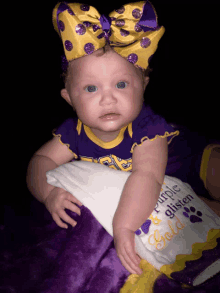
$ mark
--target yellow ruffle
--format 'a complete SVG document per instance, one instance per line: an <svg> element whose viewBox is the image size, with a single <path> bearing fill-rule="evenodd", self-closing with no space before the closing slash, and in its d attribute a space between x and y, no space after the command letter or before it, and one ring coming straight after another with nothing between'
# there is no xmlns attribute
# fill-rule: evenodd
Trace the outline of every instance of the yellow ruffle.
<svg viewBox="0 0 220 293"><path fill-rule="evenodd" d="M141 268L143 272L141 275L133 274L130 275L127 280L123 287L121 288L120 293L135 293L139 292L146 293L153 293L153 288L155 281L162 273L156 269L155 270L154 266L149 263L145 260L142 259L140 263L140 268Z"/></svg>
<svg viewBox="0 0 220 293"><path fill-rule="evenodd" d="M63 136L60 134L55 134L54 131L52 133L54 137L59 137L59 142L63 145L67 146L70 152L74 155L74 159L78 159L78 156L70 149L70 145L62 142L61 137Z"/></svg>
<svg viewBox="0 0 220 293"><path fill-rule="evenodd" d="M192 254L188 255L178 255L174 264L168 265L163 265L159 272L155 267L145 260L141 259L140 266L143 272L140 276L135 274L130 274L123 287L121 288L120 293L153 293L153 288L156 280L159 276L163 274L167 275L171 280L170 274L175 271L182 271L185 267L185 262L191 260L196 260L202 256L202 251L206 250L213 249L218 245L216 239L220 237L220 229L210 229L207 235L207 241L204 243L196 243L192 245ZM192 287L186 284L181 284L181 287L186 288Z"/></svg>
<svg viewBox="0 0 220 293"><path fill-rule="evenodd" d="M214 249L217 245L217 240L220 236L220 229L210 229L207 234L207 241L204 243L194 243L192 246L192 252L189 256L189 254L181 254L176 256L176 260L173 264L167 265L163 265L160 270L163 273L167 275L167 276L171 278L171 273L180 271L184 269L186 261L191 261L196 260L202 257L202 252L206 250Z"/></svg>
<svg viewBox="0 0 220 293"><path fill-rule="evenodd" d="M141 143L140 144L136 143L133 144L130 152L133 153L134 148L137 146L141 146L145 140L148 140L153 141L159 137L163 138L172 136L168 142L168 146L169 145L174 137L180 134L180 133L177 129L177 131L171 133L167 132L166 131L164 135L156 135L154 138L150 139L146 136L141 139Z"/></svg>

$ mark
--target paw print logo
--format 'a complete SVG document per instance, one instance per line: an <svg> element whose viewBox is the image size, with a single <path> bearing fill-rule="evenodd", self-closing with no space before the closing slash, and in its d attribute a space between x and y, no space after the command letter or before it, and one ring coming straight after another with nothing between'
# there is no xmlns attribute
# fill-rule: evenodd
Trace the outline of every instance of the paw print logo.
<svg viewBox="0 0 220 293"><path fill-rule="evenodd" d="M151 220L147 219L143 225L141 227L142 231L146 234L149 232L149 228L151 224ZM140 235L141 234L141 230L139 228L135 233L136 235Z"/></svg>
<svg viewBox="0 0 220 293"><path fill-rule="evenodd" d="M149 232L149 228L152 222L155 225L159 225L162 220L158 219L156 215L156 217L154 217L151 215L145 222L141 227L142 231L146 234ZM139 228L135 233L137 234L135 235L139 235L141 234L141 230Z"/></svg>
<svg viewBox="0 0 220 293"><path fill-rule="evenodd" d="M190 209L189 209L186 207L184 207L185 212L183 212L183 215L188 218L189 218L191 223L202 222L201 215L202 217L202 212L198 211L197 212L195 216L195 214L191 214L191 212L194 213L196 212L196 209L194 207L190 207Z"/></svg>

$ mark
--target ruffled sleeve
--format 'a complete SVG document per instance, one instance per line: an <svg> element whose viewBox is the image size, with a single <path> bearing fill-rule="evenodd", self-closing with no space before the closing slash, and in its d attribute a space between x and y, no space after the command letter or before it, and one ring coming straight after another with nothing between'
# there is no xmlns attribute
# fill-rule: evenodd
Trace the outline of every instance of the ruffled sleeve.
<svg viewBox="0 0 220 293"><path fill-rule="evenodd" d="M77 125L77 119L72 118L68 118L70 119L65 120L58 128L54 129L52 133L54 137L59 137L59 139L60 143L67 146L71 153L73 153L74 157L74 159L78 159L77 142L77 129L76 131Z"/></svg>
<svg viewBox="0 0 220 293"><path fill-rule="evenodd" d="M148 106L144 106L141 111L140 115L138 117L132 124L132 139L133 143L132 145L131 152L132 154L135 147L135 146L140 145L146 140L148 140L152 141L160 137L164 138L167 137L168 145L170 144L172 140L175 136L179 135L179 131L174 129L170 124L168 124L164 118L154 113L152 109Z"/></svg>

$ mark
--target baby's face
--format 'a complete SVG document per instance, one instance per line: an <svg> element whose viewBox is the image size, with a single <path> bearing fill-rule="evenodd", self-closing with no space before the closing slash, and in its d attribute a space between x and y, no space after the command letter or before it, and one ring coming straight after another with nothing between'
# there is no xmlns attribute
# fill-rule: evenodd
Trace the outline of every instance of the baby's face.
<svg viewBox="0 0 220 293"><path fill-rule="evenodd" d="M140 71L118 54L112 50L101 56L96 56L100 54L100 49L92 54L75 60L71 62L66 86L61 92L62 97L71 105L75 108L78 117L83 123L89 127L96 136L104 141L110 141L117 137L120 129L132 122L140 113L143 103L143 97L146 86L148 82L148 77L144 81Z"/></svg>

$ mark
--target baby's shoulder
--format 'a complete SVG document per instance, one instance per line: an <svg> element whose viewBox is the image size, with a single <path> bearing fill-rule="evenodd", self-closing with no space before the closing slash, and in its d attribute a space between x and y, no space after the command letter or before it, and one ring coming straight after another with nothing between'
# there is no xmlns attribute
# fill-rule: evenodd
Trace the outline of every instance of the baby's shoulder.
<svg viewBox="0 0 220 293"><path fill-rule="evenodd" d="M138 144L138 145L142 143L146 140L150 140L152 141L159 137L163 138L168 137L169 137L168 142L170 142L174 136L178 135L180 131L176 131L166 120L163 116L158 114L154 112L150 106L148 106L144 105L139 115L136 120L132 123L132 132L133 144Z"/></svg>
<svg viewBox="0 0 220 293"><path fill-rule="evenodd" d="M161 116L157 114L153 111L151 107L144 104L138 116L132 123L132 128L135 129L141 129L152 126L158 124L158 121L160 121L160 124L164 122Z"/></svg>
<svg viewBox="0 0 220 293"><path fill-rule="evenodd" d="M56 163L57 165L61 165L66 163L74 159L75 157L74 153L70 151L69 147L61 142L59 137L53 137L52 139L47 142L39 149L37 151L35 154L36 155L46 157L50 159Z"/></svg>
<svg viewBox="0 0 220 293"><path fill-rule="evenodd" d="M53 133L68 133L77 131L77 126L79 123L79 119L76 117L71 117L66 119L65 119L60 125L53 130Z"/></svg>
<svg viewBox="0 0 220 293"><path fill-rule="evenodd" d="M75 136L74 134L76 130L77 126L77 119L72 118L68 118L59 126L52 131L53 137L53 138L43 145L36 153L36 155L46 156L47 157L51 159L59 165L66 163L72 160L77 158L76 152L74 152L75 140Z"/></svg>

